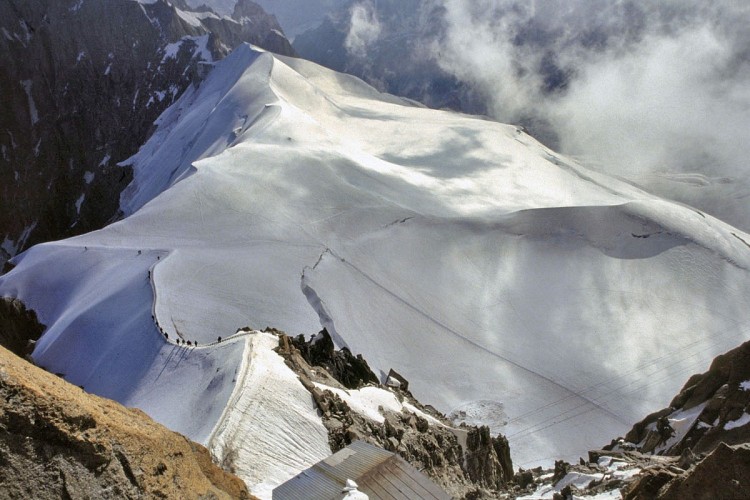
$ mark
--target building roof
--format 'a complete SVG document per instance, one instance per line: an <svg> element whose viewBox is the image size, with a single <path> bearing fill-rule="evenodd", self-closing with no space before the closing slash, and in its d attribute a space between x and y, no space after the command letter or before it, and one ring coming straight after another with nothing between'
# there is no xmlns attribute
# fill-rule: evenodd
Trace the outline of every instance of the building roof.
<svg viewBox="0 0 750 500"><path fill-rule="evenodd" d="M366 493L371 500L413 500L417 499L436 500L450 500L450 496L426 476L397 455L362 441L357 441L311 467L274 489L272 500L337 500L343 497L342 490L348 478L357 482L360 491Z"/></svg>

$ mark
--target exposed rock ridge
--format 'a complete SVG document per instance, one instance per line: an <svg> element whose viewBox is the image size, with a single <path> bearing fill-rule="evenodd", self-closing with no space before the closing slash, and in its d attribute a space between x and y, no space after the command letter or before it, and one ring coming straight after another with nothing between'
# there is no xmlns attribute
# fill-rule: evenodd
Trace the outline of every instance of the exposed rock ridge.
<svg viewBox="0 0 750 500"><path fill-rule="evenodd" d="M0 497L47 499L74 498L175 498L198 499L251 498L244 483L238 478L214 465L207 450L202 446L156 423L139 410L126 408L116 402L88 394L79 388L22 360L0 346L0 397L4 404L0 408Z"/></svg>
<svg viewBox="0 0 750 500"><path fill-rule="evenodd" d="M602 453L617 453L629 456L639 455L642 471L621 487L624 500L647 499L683 499L745 498L750 488L750 341L715 358L706 372L690 377L680 392L670 403L668 407L651 414L633 426L626 436L613 441Z"/></svg>
<svg viewBox="0 0 750 500"><path fill-rule="evenodd" d="M347 347L336 350L330 335L325 328L310 342L305 341L303 335L290 339L294 347L298 349L305 361L312 366L319 366L326 369L331 376L349 389L356 389L368 383L379 384L378 380L361 354L354 356Z"/></svg>
<svg viewBox="0 0 750 500"><path fill-rule="evenodd" d="M502 435L492 437L488 427L454 426L448 419L433 408L421 404L406 390L395 386L400 384L379 385L376 378L361 355L355 356L347 350L335 350L329 335L324 329L308 343L301 336L291 340L281 332L279 353L285 357L287 363L298 375L302 383L311 393L322 414L323 422L329 433L329 443L334 453L356 440L363 440L398 454L411 464L428 475L456 498L498 498L514 477L508 442ZM358 389L368 386L375 386L393 393L401 402L410 404L422 414L405 410L399 413L380 408L385 421L380 423L352 410L347 403L331 390L321 389L315 382L337 389Z"/></svg>
<svg viewBox="0 0 750 500"><path fill-rule="evenodd" d="M732 445L750 442L750 374L750 341L715 358L707 372L692 376L667 408L651 414L633 427L624 438L624 443L629 443L641 452L665 455L680 455L689 450L694 454L709 453L721 443Z"/></svg>
<svg viewBox="0 0 750 500"><path fill-rule="evenodd" d="M662 500L677 500L689 498L700 500L711 500L721 498L741 498L746 497L750 491L750 444L746 443L736 446L731 446L721 443L709 455L684 474L677 477L660 490L658 498Z"/></svg>

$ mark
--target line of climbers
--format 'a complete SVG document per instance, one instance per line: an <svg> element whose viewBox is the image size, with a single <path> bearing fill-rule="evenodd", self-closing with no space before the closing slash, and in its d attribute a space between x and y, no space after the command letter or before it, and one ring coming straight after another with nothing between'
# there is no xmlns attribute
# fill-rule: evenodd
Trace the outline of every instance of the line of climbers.
<svg viewBox="0 0 750 500"><path fill-rule="evenodd" d="M185 340L178 337L175 341L177 345L198 346L198 342L194 340L195 341ZM152 314L151 316L157 326L159 330L163 335L166 340L169 341L169 336L167 332L160 326L156 320L155 316ZM221 343L223 338L219 335L216 343Z"/></svg>

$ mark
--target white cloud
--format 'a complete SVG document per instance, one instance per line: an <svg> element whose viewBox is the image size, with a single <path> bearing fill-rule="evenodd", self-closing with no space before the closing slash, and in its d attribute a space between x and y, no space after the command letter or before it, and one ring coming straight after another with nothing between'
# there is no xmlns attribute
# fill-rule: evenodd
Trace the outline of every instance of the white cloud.
<svg viewBox="0 0 750 500"><path fill-rule="evenodd" d="M745 28L750 22L750 3L729 1L665 0L659 2L562 0L531 1L513 0L432 0L432 5L442 9L445 31L431 41L431 52L440 66L484 95L489 113L501 121L543 124L536 130L554 146L606 171L643 180L645 174L657 172L699 172L707 178L737 179L742 183L750 169L750 35ZM711 200L695 195L688 201L716 211L721 194L706 188L703 194ZM739 211L750 215L750 206ZM680 192L669 192L678 199Z"/></svg>
<svg viewBox="0 0 750 500"><path fill-rule="evenodd" d="M742 1L663 0L659 2L567 0L524 1L520 0L431 0L431 6L442 10L443 30L438 37L425 42L441 68L466 83L483 98L490 115L501 121L527 124L543 141L600 169L638 180L661 194L685 201L750 230L750 209L743 200L750 195L750 122L750 34L746 28L750 23L750 4ZM674 181L676 173L699 172L702 185ZM733 201L725 196L731 184Z"/></svg>
<svg viewBox="0 0 750 500"><path fill-rule="evenodd" d="M572 153L592 156L607 168L626 173L638 173L655 170L680 171L701 170L708 173L719 167L733 168L747 146L739 139L747 137L748 130L741 122L750 123L750 102L745 79L733 82L720 77L733 62L728 41L706 25L668 37L650 35L626 53L613 56L605 54L580 64L579 73L562 96L546 99L544 112L558 133L563 149Z"/></svg>
<svg viewBox="0 0 750 500"><path fill-rule="evenodd" d="M377 14L371 2L367 1L363 1L352 6L350 10L351 15L350 28L345 40L345 48L350 55L357 57L365 57L368 46L378 39L382 30Z"/></svg>

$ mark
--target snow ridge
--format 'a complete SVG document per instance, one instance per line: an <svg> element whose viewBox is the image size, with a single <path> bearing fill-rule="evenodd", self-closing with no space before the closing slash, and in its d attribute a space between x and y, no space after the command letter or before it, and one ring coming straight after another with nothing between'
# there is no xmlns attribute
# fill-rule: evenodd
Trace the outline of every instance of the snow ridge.
<svg viewBox="0 0 750 500"><path fill-rule="evenodd" d="M302 385L296 375L272 349L278 347L278 338L270 333L254 332L245 338L245 348L235 390L209 440L210 450L219 461L229 466L250 485L253 493L263 498L270 498L273 488L294 476L296 472L311 466L331 454L327 431L318 415L318 410L310 394Z"/></svg>

